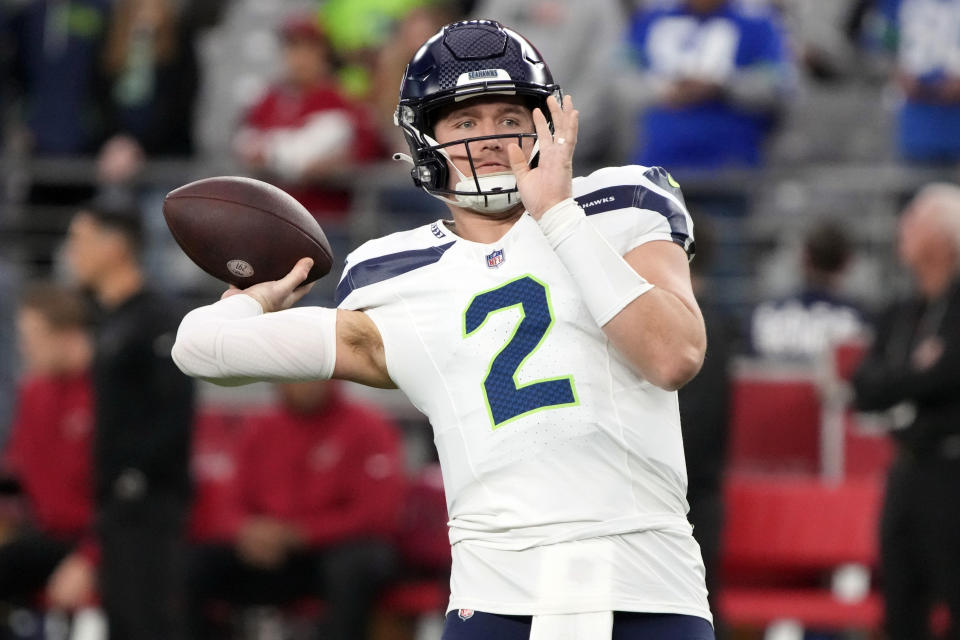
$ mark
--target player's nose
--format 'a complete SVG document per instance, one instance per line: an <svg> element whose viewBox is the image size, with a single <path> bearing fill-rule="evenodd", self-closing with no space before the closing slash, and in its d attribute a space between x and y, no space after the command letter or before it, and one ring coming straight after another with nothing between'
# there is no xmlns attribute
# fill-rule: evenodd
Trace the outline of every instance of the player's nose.
<svg viewBox="0 0 960 640"><path fill-rule="evenodd" d="M503 146L503 140L500 138L488 138L476 142L481 150L486 150L499 151ZM489 127L480 132L477 137L486 136L491 136L496 135L496 131L493 127Z"/></svg>

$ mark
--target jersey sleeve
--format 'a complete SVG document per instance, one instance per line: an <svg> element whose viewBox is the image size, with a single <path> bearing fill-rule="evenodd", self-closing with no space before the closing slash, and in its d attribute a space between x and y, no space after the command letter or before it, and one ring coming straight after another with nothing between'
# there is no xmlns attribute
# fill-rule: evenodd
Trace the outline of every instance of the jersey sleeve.
<svg viewBox="0 0 960 640"><path fill-rule="evenodd" d="M338 307L350 310L363 310L377 307L394 300L397 282L409 282L410 276L439 261L447 250L454 245L454 239L439 229L437 222L428 227L423 227L366 242L347 256L344 269L337 287L335 299Z"/></svg>
<svg viewBox="0 0 960 640"><path fill-rule="evenodd" d="M687 210L680 187L668 172L660 167L647 167L633 165L602 169L588 176L574 180L574 197L591 221L611 244L623 255L638 246L656 240L672 241L682 247L691 258L695 250L692 220Z"/></svg>

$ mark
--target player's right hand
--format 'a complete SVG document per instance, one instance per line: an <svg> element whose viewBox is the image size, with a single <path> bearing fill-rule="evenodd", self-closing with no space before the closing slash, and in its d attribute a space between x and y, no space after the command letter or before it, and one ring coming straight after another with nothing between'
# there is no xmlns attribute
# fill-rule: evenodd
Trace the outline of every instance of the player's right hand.
<svg viewBox="0 0 960 640"><path fill-rule="evenodd" d="M302 284L307 277L313 264L313 258L301 258L286 276L279 280L263 282L244 289L240 289L232 285L220 298L224 299L242 293L254 298L261 306L265 313L282 310L290 307L302 298L312 287L313 283L305 285Z"/></svg>
<svg viewBox="0 0 960 640"><path fill-rule="evenodd" d="M510 143L507 148L511 169L517 178L517 187L523 203L529 213L537 220L554 205L572 196L573 156L578 134L578 112L574 109L571 95L564 95L562 107L552 95L545 100L555 127L552 135L547 119L538 107L532 115L539 145L539 159L536 168L530 168L526 157L517 143Z"/></svg>

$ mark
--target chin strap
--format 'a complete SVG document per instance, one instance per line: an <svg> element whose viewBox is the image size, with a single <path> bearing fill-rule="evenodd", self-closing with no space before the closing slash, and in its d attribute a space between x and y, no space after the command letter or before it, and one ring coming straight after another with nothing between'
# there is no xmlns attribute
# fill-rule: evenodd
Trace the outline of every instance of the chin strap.
<svg viewBox="0 0 960 640"><path fill-rule="evenodd" d="M476 195L459 193L455 195L456 203L462 207L478 211L493 213L499 213L507 210L520 203L520 197L517 188L516 178L512 172L507 171L479 176L476 180L467 178L460 174L464 178L454 186L454 190L459 192L475 190L478 181L481 193Z"/></svg>

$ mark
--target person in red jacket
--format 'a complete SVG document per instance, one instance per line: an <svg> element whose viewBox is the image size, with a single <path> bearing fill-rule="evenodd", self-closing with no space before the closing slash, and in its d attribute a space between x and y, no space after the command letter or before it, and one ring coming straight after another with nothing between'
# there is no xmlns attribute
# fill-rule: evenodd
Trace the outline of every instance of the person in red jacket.
<svg viewBox="0 0 960 640"><path fill-rule="evenodd" d="M397 570L394 543L405 491L405 472L402 445L397 428L377 411L344 400L336 382L312 381L277 385L280 407L268 414L254 417L245 435L238 461L240 523L232 546L207 546L198 548L191 578L195 592L190 600L200 609L197 613L198 637L215 637L216 632L203 617L202 607L212 599L223 599L242 605L282 605L306 596L321 597L325 604L320 637L330 640L360 640L366 637L369 615L380 587Z"/></svg>
<svg viewBox="0 0 960 640"><path fill-rule="evenodd" d="M380 143L372 116L342 94L337 85L334 54L314 15L293 14L280 28L284 65L283 78L271 87L249 111L234 140L234 148L241 163L248 169L276 182L297 199L316 217L323 220L342 219L350 206L349 191L320 186L319 182L344 167L376 158L380 151Z"/></svg>
<svg viewBox="0 0 960 640"><path fill-rule="evenodd" d="M27 516L11 538L0 544L0 601L29 601L45 590L49 604L73 609L93 594L94 572L86 554L75 550L89 537L92 509L91 468L92 416L93 402L89 372L92 350L84 301L74 292L52 284L37 283L27 288L20 302L17 317L17 335L24 368L11 435L0 462L4 475L21 485Z"/></svg>

